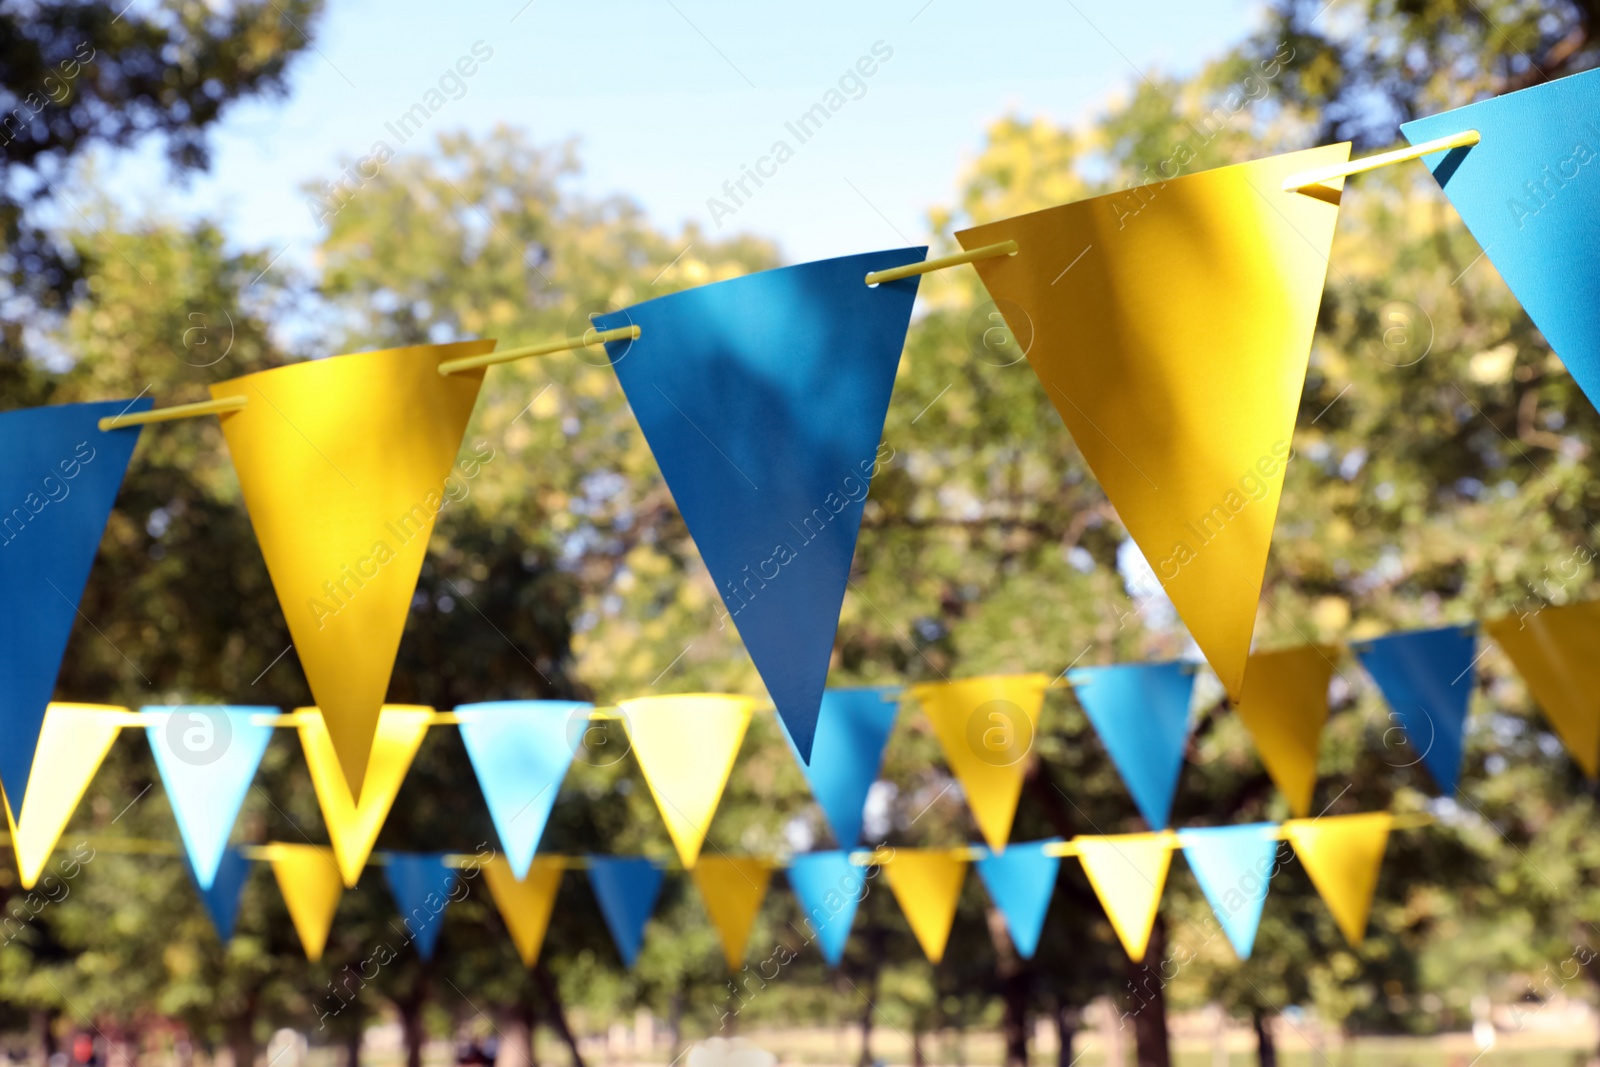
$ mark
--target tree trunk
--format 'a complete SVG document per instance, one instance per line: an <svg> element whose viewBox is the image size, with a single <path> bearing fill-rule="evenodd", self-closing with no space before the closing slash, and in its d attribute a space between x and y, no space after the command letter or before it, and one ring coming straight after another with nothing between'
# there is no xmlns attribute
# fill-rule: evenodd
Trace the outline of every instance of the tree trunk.
<svg viewBox="0 0 1600 1067"><path fill-rule="evenodd" d="M1259 1067L1277 1067L1278 1057L1272 1030L1264 1009L1257 1008L1252 1010L1252 1024L1257 1044L1258 1063Z"/></svg>
<svg viewBox="0 0 1600 1067"><path fill-rule="evenodd" d="M586 1067L576 1038L571 1029L562 1004L554 984L542 963L536 963L533 969L533 975L546 1006L550 1022L567 1047L574 1067Z"/></svg>
<svg viewBox="0 0 1600 1067"><path fill-rule="evenodd" d="M1012 942L1002 912L991 904L986 913L987 927L997 955L996 975L999 982L1003 1009L1002 1028L1005 1067L1028 1067L1029 988L1031 975Z"/></svg>
<svg viewBox="0 0 1600 1067"><path fill-rule="evenodd" d="M860 1020L861 1046L857 1067L871 1067L873 1060L871 1050L871 1037L873 1025L874 1003L877 993L878 970L875 966L867 977L868 988L863 995L863 1007Z"/></svg>
<svg viewBox="0 0 1600 1067"><path fill-rule="evenodd" d="M40 1008L30 1012L30 1029L31 1061L35 1067L48 1067L50 1057L54 1055L58 1048L53 1028L57 1013L54 1009Z"/></svg>
<svg viewBox="0 0 1600 1067"><path fill-rule="evenodd" d="M422 1057L426 1036L423 1030L422 1013L425 998L420 987L415 995L402 999L396 999L395 1003L399 1017L406 1056L406 1067L422 1067Z"/></svg>
<svg viewBox="0 0 1600 1067"><path fill-rule="evenodd" d="M360 1067L364 1031L359 1006L354 1006L356 1010L344 1038L344 1067Z"/></svg>
<svg viewBox="0 0 1600 1067"><path fill-rule="evenodd" d="M1165 959L1165 921L1158 915L1153 925L1145 957L1146 961L1155 961L1154 968L1148 963L1129 963L1129 983L1133 992L1130 1006L1136 1046L1136 1060L1138 1067L1171 1067L1164 990L1159 968Z"/></svg>
<svg viewBox="0 0 1600 1067"><path fill-rule="evenodd" d="M1077 1009L1062 1001L1058 1001L1055 1010L1055 1022L1058 1040L1058 1054L1057 1061L1058 1067L1071 1067L1076 1062L1074 1048L1079 1022L1080 1013Z"/></svg>
<svg viewBox="0 0 1600 1067"><path fill-rule="evenodd" d="M225 1027L225 1044L233 1067L253 1067L257 1057L258 1048L255 1039L255 1022L259 998L258 992L251 992L239 1014L227 1020Z"/></svg>
<svg viewBox="0 0 1600 1067"><path fill-rule="evenodd" d="M910 1035L911 1049L911 1067L927 1067L927 1061L923 1051L923 1042L927 1036L917 1028L913 1028Z"/></svg>

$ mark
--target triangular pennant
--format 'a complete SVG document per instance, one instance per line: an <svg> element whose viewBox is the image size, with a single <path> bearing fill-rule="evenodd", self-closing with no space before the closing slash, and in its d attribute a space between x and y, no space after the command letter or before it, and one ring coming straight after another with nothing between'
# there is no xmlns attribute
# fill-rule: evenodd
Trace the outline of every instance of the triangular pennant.
<svg viewBox="0 0 1600 1067"><path fill-rule="evenodd" d="M246 407L219 416L247 509L309 686L324 714L343 776L359 799L364 788L369 751L436 516L445 504L445 481L455 460L483 378L482 368L441 377L437 370L443 360L488 353L493 340L374 351L297 363L211 385L213 397L245 397Z"/></svg>
<svg viewBox="0 0 1600 1067"><path fill-rule="evenodd" d="M1241 960L1250 958L1279 844L1276 825L1266 823L1184 830L1179 837L1186 859L1226 936Z"/></svg>
<svg viewBox="0 0 1600 1067"><path fill-rule="evenodd" d="M1377 683L1410 744L1442 792L1455 793L1464 749L1464 736L1470 698L1475 683L1476 635L1474 627L1448 627L1430 630L1394 633L1353 647L1361 663Z"/></svg>
<svg viewBox="0 0 1600 1067"><path fill-rule="evenodd" d="M593 705L585 702L529 700L468 704L456 708L460 732L512 873L519 879L526 875L581 737L588 728L587 716Z"/></svg>
<svg viewBox="0 0 1600 1067"><path fill-rule="evenodd" d="M116 737L128 709L102 705L51 703L47 708L33 753L33 761L27 794L19 806L7 796L6 812L22 888L30 890L43 872L61 836ZM20 808L20 818L13 817L12 808Z"/></svg>
<svg viewBox="0 0 1600 1067"><path fill-rule="evenodd" d="M425 736L433 714L431 707L384 705L381 711L371 749L365 788L357 804L343 774L323 718L315 707L296 710L300 739L317 799L345 886L355 887L407 772Z"/></svg>
<svg viewBox="0 0 1600 1067"><path fill-rule="evenodd" d="M1389 813L1380 812L1345 816L1327 816L1306 820L1291 820L1283 824L1284 833L1344 935L1352 946L1359 946L1364 937L1373 896L1393 819Z"/></svg>
<svg viewBox="0 0 1600 1067"><path fill-rule="evenodd" d="M634 966L641 948L645 927L651 917L664 880L663 869L647 857L589 856L588 861L588 878L606 925L626 966L630 969Z"/></svg>
<svg viewBox="0 0 1600 1067"><path fill-rule="evenodd" d="M930 962L937 964L942 960L964 883L968 862L963 852L947 850L922 850L897 848L883 867L887 882L918 942Z"/></svg>
<svg viewBox="0 0 1600 1067"><path fill-rule="evenodd" d="M264 717L280 714L277 707L231 706L145 706L140 713L146 721L146 734L197 883L202 890L210 889L225 854L232 829L272 735L273 727Z"/></svg>
<svg viewBox="0 0 1600 1067"><path fill-rule="evenodd" d="M9 797L25 796L39 736L91 568L140 431L139 426L103 432L96 425L100 418L151 408L150 398L49 406L0 413L0 508L0 568L0 725L6 742L0 746L0 783Z"/></svg>
<svg viewBox="0 0 1600 1067"><path fill-rule="evenodd" d="M1063 842L1056 838L1037 842L1013 843L1001 854L984 849L974 865L993 902L1004 918L1014 946L1024 959L1031 959L1035 953L1059 872L1060 856L1051 853Z"/></svg>
<svg viewBox="0 0 1600 1067"><path fill-rule="evenodd" d="M268 858L294 927L308 960L314 963L321 959L343 889L340 873L331 850L323 846L277 843L267 846Z"/></svg>
<svg viewBox="0 0 1600 1067"><path fill-rule="evenodd" d="M1074 845L1089 880L1125 950L1134 962L1142 962L1158 909L1170 862L1173 837L1171 830L1145 833L1075 838Z"/></svg>
<svg viewBox="0 0 1600 1067"><path fill-rule="evenodd" d="M1168 662L1077 668L1067 674L1077 698L1094 727L1147 824L1157 830L1167 827L1191 727L1190 709L1195 671L1193 664Z"/></svg>
<svg viewBox="0 0 1600 1067"><path fill-rule="evenodd" d="M691 694L637 698L619 704L633 751L685 869L694 867L757 701L747 697L712 694Z"/></svg>
<svg viewBox="0 0 1600 1067"><path fill-rule="evenodd" d="M1600 246L1600 193L1592 179L1600 151L1600 71L1589 70L1400 125L1403 135L1414 144L1474 129L1482 136L1479 144L1425 156L1426 164L1484 252L1591 401L1600 404L1600 275L1595 252Z"/></svg>
<svg viewBox="0 0 1600 1067"><path fill-rule="evenodd" d="M525 966L532 967L538 960L565 867L564 858L557 856L535 856L523 878L517 878L507 861L498 857L489 861L483 868L491 896L508 929L519 956Z"/></svg>
<svg viewBox="0 0 1600 1067"><path fill-rule="evenodd" d="M801 769L839 845L848 849L859 843L865 803L869 791L881 768L883 753L897 715L900 686L827 689L823 694L810 761L800 760ZM794 744L784 724L785 736Z"/></svg>
<svg viewBox="0 0 1600 1067"><path fill-rule="evenodd" d="M1600 657L1594 653L1600 648L1600 601L1586 601L1484 622L1484 628L1503 649L1525 681L1529 691L1579 767L1592 779L1600 776L1600 680Z"/></svg>
<svg viewBox="0 0 1600 1067"><path fill-rule="evenodd" d="M973 265L1016 336L1032 337L1026 355L1122 522L1157 574L1182 619L1232 697L1239 697L1338 212L1338 193L1324 187L1312 193L1284 192L1282 182L1295 172L1348 160L1350 145L1341 143L1220 168L975 227L954 235L965 249L1016 240L1017 254L980 260Z"/></svg>
<svg viewBox="0 0 1600 1067"><path fill-rule="evenodd" d="M384 869L386 880L398 906L407 936L413 941L421 958L427 960L432 958L442 929L444 911L454 892L459 879L458 872L446 863L447 855L443 853L390 853Z"/></svg>
<svg viewBox="0 0 1600 1067"><path fill-rule="evenodd" d="M747 941L766 894L772 873L771 862L759 857L703 856L691 872L719 936L729 970L737 972L743 963Z"/></svg>
<svg viewBox="0 0 1600 1067"><path fill-rule="evenodd" d="M192 864L186 863L207 914L220 940L226 943L231 940L235 930L241 893L252 869L251 862L236 848L224 847L214 868L210 885L202 887Z"/></svg>
<svg viewBox="0 0 1600 1067"><path fill-rule="evenodd" d="M817 942L829 966L837 966L842 957L859 903L866 893L864 868L852 863L848 851L821 851L794 856L787 871L787 878L805 916L808 932Z"/></svg>
<svg viewBox="0 0 1600 1067"><path fill-rule="evenodd" d="M1032 750L1039 716L1050 678L1043 674L982 677L912 686L911 691L934 729L947 763L961 785L972 814L989 847L998 852L1005 849L1021 792L1027 757Z"/></svg>
<svg viewBox="0 0 1600 1067"><path fill-rule="evenodd" d="M612 366L716 587L804 761L808 759L870 480L888 457L879 451L882 430L917 289L918 277L867 287L865 274L923 260L926 248L907 248L842 257L761 272L671 294L592 320L598 330L638 325L640 338L606 345Z"/></svg>
<svg viewBox="0 0 1600 1067"><path fill-rule="evenodd" d="M1253 654L1249 657L1246 695L1237 701L1234 708L1250 733L1263 764L1296 817L1308 815L1315 789L1321 733L1328 715L1328 689L1337 650L1310 645L1278 651Z"/></svg>

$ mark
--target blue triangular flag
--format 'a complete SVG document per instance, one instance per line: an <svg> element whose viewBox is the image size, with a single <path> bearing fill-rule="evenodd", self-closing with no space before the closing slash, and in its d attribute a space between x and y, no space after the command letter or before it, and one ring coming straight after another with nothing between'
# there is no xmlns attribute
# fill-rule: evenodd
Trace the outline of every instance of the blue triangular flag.
<svg viewBox="0 0 1600 1067"><path fill-rule="evenodd" d="M209 887L201 886L193 866L185 862L207 913L220 939L225 943L231 940L235 929L241 893L251 871L251 862L236 848L225 848L219 856Z"/></svg>
<svg viewBox="0 0 1600 1067"><path fill-rule="evenodd" d="M830 689L824 691L810 761L800 760L801 768L838 844L849 849L859 843L866 797L881 768L884 748L897 716L899 686ZM784 723L785 736L795 745Z"/></svg>
<svg viewBox="0 0 1600 1067"><path fill-rule="evenodd" d="M1195 666L1184 661L1077 668L1068 674L1076 695L1151 830L1167 828L1190 727L1190 706Z"/></svg>
<svg viewBox="0 0 1600 1067"><path fill-rule="evenodd" d="M865 869L851 862L847 851L821 851L794 856L787 872L788 879L805 915L809 932L815 937L828 965L837 966L842 957L859 902L865 895Z"/></svg>
<svg viewBox="0 0 1600 1067"><path fill-rule="evenodd" d="M1449 627L1431 630L1396 633L1353 646L1360 661L1377 684L1400 722L1405 736L1442 792L1455 793L1463 754L1464 730L1475 677L1475 630L1470 627Z"/></svg>
<svg viewBox="0 0 1600 1067"><path fill-rule="evenodd" d="M407 933L413 941L421 958L432 959L442 927L443 914L458 881L458 872L446 864L446 853L390 853L384 869L386 880L399 908Z"/></svg>
<svg viewBox="0 0 1600 1067"><path fill-rule="evenodd" d="M17 410L0 413L0 600L0 779L15 814L21 809L41 727L90 570L139 434L139 426L104 432L96 424L100 418L151 408L148 397Z"/></svg>
<svg viewBox="0 0 1600 1067"><path fill-rule="evenodd" d="M992 900L1003 916L1015 947L1023 958L1030 959L1034 956L1060 868L1060 857L1048 853L1048 849L1063 842L1058 838L1041 841L1009 844L1001 854L984 849L974 865Z"/></svg>
<svg viewBox="0 0 1600 1067"><path fill-rule="evenodd" d="M279 708L246 706L148 706L140 709L147 721L146 734L194 873L201 890L211 888L242 805L272 735L272 724L251 722L253 716L278 715Z"/></svg>
<svg viewBox="0 0 1600 1067"><path fill-rule="evenodd" d="M879 450L883 425L917 289L917 277L867 287L865 274L923 260L926 248L906 248L806 263L689 289L594 318L595 329L639 326L640 338L606 345L613 368L719 593L804 762L810 761L816 723L870 479L894 453Z"/></svg>
<svg viewBox="0 0 1600 1067"><path fill-rule="evenodd" d="M1225 933L1240 959L1248 959L1252 951L1279 843L1275 825L1262 823L1181 831L1179 838L1186 859Z"/></svg>
<svg viewBox="0 0 1600 1067"><path fill-rule="evenodd" d="M1403 124L1400 129L1412 145L1473 129L1482 136L1477 145L1432 154L1424 160L1475 239L1592 403L1600 404L1600 181L1600 70L1591 70Z"/></svg>
<svg viewBox="0 0 1600 1067"><path fill-rule="evenodd" d="M593 705L581 701L527 700L478 703L458 706L459 728L507 860L518 880L525 878L572 759L589 725L588 714Z"/></svg>
<svg viewBox="0 0 1600 1067"><path fill-rule="evenodd" d="M663 870L647 857L588 856L588 878L606 924L615 944L627 967L633 968L640 951L645 927L653 912L664 878Z"/></svg>

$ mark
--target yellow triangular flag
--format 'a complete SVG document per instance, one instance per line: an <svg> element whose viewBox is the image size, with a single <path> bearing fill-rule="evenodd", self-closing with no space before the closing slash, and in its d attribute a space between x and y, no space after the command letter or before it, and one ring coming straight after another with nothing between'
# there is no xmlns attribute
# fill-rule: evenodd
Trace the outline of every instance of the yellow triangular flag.
<svg viewBox="0 0 1600 1067"><path fill-rule="evenodd" d="M128 709L116 706L63 703L47 705L19 818L7 796L5 806L22 889L31 889L44 871L60 837L116 737Z"/></svg>
<svg viewBox="0 0 1600 1067"><path fill-rule="evenodd" d="M749 697L713 694L691 694L637 698L619 703L633 751L685 869L694 867L757 702Z"/></svg>
<svg viewBox="0 0 1600 1067"><path fill-rule="evenodd" d="M308 960L315 962L321 959L343 889L332 851L323 846L276 843L266 846L267 857Z"/></svg>
<svg viewBox="0 0 1600 1067"><path fill-rule="evenodd" d="M921 850L898 848L882 867L887 881L925 955L932 963L939 964L945 950L964 883L968 862L963 853L949 850Z"/></svg>
<svg viewBox="0 0 1600 1067"><path fill-rule="evenodd" d="M1575 761L1591 780L1600 775L1600 655L1600 602L1588 601L1557 607L1545 607L1535 612L1484 622L1484 628L1504 650L1522 676L1530 692Z"/></svg>
<svg viewBox="0 0 1600 1067"><path fill-rule="evenodd" d="M743 963L748 938L767 891L772 871L770 862L760 857L715 855L700 858L691 873L719 935L729 971L738 971Z"/></svg>
<svg viewBox="0 0 1600 1067"><path fill-rule="evenodd" d="M1233 698L1241 694L1263 576L1337 218L1338 193L1324 187L1311 194L1282 191L1283 180L1294 172L1347 160L1350 145L1340 144L1225 167L979 226L955 235L965 249L1016 240L1019 252L973 264L1017 338L1031 338L1026 355L1124 525L1160 578L1182 619Z"/></svg>
<svg viewBox="0 0 1600 1067"><path fill-rule="evenodd" d="M1392 820L1391 814L1381 812L1343 816L1325 816L1308 820L1291 820L1283 824L1285 835L1351 946L1359 946L1363 938Z"/></svg>
<svg viewBox="0 0 1600 1067"><path fill-rule="evenodd" d="M910 688L931 724L950 768L962 786L969 807L990 849L1004 851L1020 796L1027 758L1032 749L1039 715L1050 678L1043 674L976 677L953 682L920 684Z"/></svg>
<svg viewBox="0 0 1600 1067"><path fill-rule="evenodd" d="M482 368L441 377L437 369L442 360L491 352L493 340L367 352L299 363L211 385L213 397L245 397L247 406L219 417L251 520L311 692L324 712L344 776L361 795L372 738L436 515L445 504L445 481L454 463L482 381Z"/></svg>
<svg viewBox="0 0 1600 1067"><path fill-rule="evenodd" d="M433 714L431 707L384 705L377 723L365 788L357 804L341 770L324 718L315 707L296 710L300 738L315 792L345 886L354 888L407 772L425 736Z"/></svg>
<svg viewBox="0 0 1600 1067"><path fill-rule="evenodd" d="M535 855L524 880L517 880L508 862L500 857L490 860L483 869L491 896L506 926L524 966L531 967L537 962L547 930L565 866L563 856Z"/></svg>
<svg viewBox="0 0 1600 1067"><path fill-rule="evenodd" d="M1142 961L1159 906L1175 840L1171 830L1145 833L1074 838L1073 843L1089 880L1126 951L1134 962Z"/></svg>
<svg viewBox="0 0 1600 1067"><path fill-rule="evenodd" d="M1328 687L1338 650L1311 645L1286 650L1252 654L1248 660L1246 693L1234 708L1250 732L1268 774L1285 797L1294 816L1308 816L1316 782L1320 736L1328 714Z"/></svg>

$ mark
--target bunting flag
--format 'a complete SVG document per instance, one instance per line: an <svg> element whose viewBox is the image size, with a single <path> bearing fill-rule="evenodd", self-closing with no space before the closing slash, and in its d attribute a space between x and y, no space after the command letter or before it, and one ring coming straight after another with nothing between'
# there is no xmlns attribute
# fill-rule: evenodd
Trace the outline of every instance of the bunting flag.
<svg viewBox="0 0 1600 1067"><path fill-rule="evenodd" d="M1480 144L1425 156L1424 161L1490 261L1592 402L1600 398L1600 274L1596 270L1595 248L1600 247L1600 194L1592 179L1600 149L1600 71L1589 70L1400 125L1401 132L1413 144L1473 129L1481 134Z"/></svg>
<svg viewBox="0 0 1600 1067"><path fill-rule="evenodd" d="M1442 793L1455 793L1464 749L1464 736L1470 698L1475 683L1476 643L1475 627L1459 626L1392 634L1352 646L1362 664L1376 682L1398 720L1403 733Z"/></svg>
<svg viewBox="0 0 1600 1067"><path fill-rule="evenodd" d="M507 861L497 856L482 867L493 900L506 925L523 965L530 968L537 964L565 867L564 859L558 856L535 856L523 878L518 878Z"/></svg>
<svg viewBox="0 0 1600 1067"><path fill-rule="evenodd" d="M1076 696L1095 728L1144 819L1153 830L1167 828L1191 725L1190 709L1195 672L1193 664L1173 662L1078 668L1067 673Z"/></svg>
<svg viewBox="0 0 1600 1067"><path fill-rule="evenodd" d="M268 861L307 959L314 963L321 959L343 889L341 875L332 851L325 846L277 843L269 846Z"/></svg>
<svg viewBox="0 0 1600 1067"><path fill-rule="evenodd" d="M1235 703L1235 710L1248 729L1267 772L1285 798L1294 816L1303 817L1309 814L1316 783L1320 736L1328 715L1328 689L1337 649L1309 645L1278 651L1252 654L1248 660L1248 694Z"/></svg>
<svg viewBox="0 0 1600 1067"><path fill-rule="evenodd" d="M1011 844L1002 854L982 849L975 867L991 899L1004 918L1013 943L1022 959L1031 959L1035 954L1059 871L1060 858L1050 852L1062 843L1060 837L1041 841Z"/></svg>
<svg viewBox="0 0 1600 1067"><path fill-rule="evenodd" d="M691 694L637 698L619 704L634 754L664 820L684 868L694 867L757 702L749 697L712 694Z"/></svg>
<svg viewBox="0 0 1600 1067"><path fill-rule="evenodd" d="M228 840L273 732L272 722L261 720L279 715L277 707L231 706L147 706L140 710L147 721L145 732L197 883L202 892L211 888L227 849Z"/></svg>
<svg viewBox="0 0 1600 1067"><path fill-rule="evenodd" d="M588 878L606 925L626 966L632 970L640 951L645 927L653 912L664 878L663 870L647 857L589 856L588 861Z"/></svg>
<svg viewBox="0 0 1600 1067"><path fill-rule="evenodd" d="M345 779L323 716L314 708L297 709L299 735L316 795L345 887L355 887L402 782L427 731L433 710L422 706L383 705L371 747L366 784L358 804Z"/></svg>
<svg viewBox="0 0 1600 1067"><path fill-rule="evenodd" d="M25 797L43 723L91 568L140 431L138 427L102 432L96 424L100 418L151 408L150 398L138 398L7 411L0 417L0 553L0 726L6 742L0 746L0 785L8 797Z"/></svg>
<svg viewBox="0 0 1600 1067"><path fill-rule="evenodd" d="M690 871L719 937L729 970L736 973L742 966L749 937L770 883L772 863L764 858L748 856L731 857L718 855L703 857Z"/></svg>
<svg viewBox="0 0 1600 1067"><path fill-rule="evenodd" d="M823 694L810 762L800 759L800 766L838 845L847 849L859 844L866 798L881 769L883 754L898 712L899 686L829 688ZM792 747L794 743L785 724L784 731Z"/></svg>
<svg viewBox="0 0 1600 1067"><path fill-rule="evenodd" d="M637 325L642 336L606 345L611 364L725 605L803 760L808 761L863 509L873 476L893 453L879 448L883 425L919 281L917 276L868 288L865 274L923 260L926 248L908 248L843 257L761 272L671 294L592 320L599 331Z"/></svg>
<svg viewBox="0 0 1600 1067"><path fill-rule="evenodd" d="M401 913L407 934L415 945L420 957L425 960L432 959L442 927L444 911L459 881L458 872L447 864L445 853L390 853L384 869L387 883Z"/></svg>
<svg viewBox="0 0 1600 1067"><path fill-rule="evenodd" d="M1083 868L1113 927L1130 958L1136 963L1143 960L1158 909L1171 858L1171 830L1145 833L1076 838L1074 842Z"/></svg>
<svg viewBox="0 0 1600 1067"><path fill-rule="evenodd" d="M889 886L899 904L916 939L930 962L937 964L942 960L964 883L968 862L963 851L896 848L882 867Z"/></svg>
<svg viewBox="0 0 1600 1067"><path fill-rule="evenodd" d="M1250 959L1264 905L1279 843L1276 825L1264 823L1186 830L1182 831L1179 838L1185 857L1226 936L1240 959Z"/></svg>
<svg viewBox="0 0 1600 1067"><path fill-rule="evenodd" d="M247 406L219 416L249 514L307 681L323 713L342 774L357 799L362 796L370 751L402 633L437 513L445 506L444 483L454 463L482 381L482 368L441 377L437 369L443 360L489 353L493 340L366 352L293 364L211 385L213 398L244 396Z"/></svg>
<svg viewBox="0 0 1600 1067"><path fill-rule="evenodd" d="M1042 674L979 677L951 682L918 684L910 689L931 724L949 766L963 788L969 808L989 847L997 852L1005 850L1021 792L1027 757L1031 752L1049 676Z"/></svg>
<svg viewBox="0 0 1600 1067"><path fill-rule="evenodd" d="M1503 649L1525 681L1529 691L1576 762L1590 779L1600 778L1600 706L1594 698L1600 689L1600 601L1587 601L1557 607L1548 605L1537 611L1485 622L1485 629Z"/></svg>
<svg viewBox="0 0 1600 1067"><path fill-rule="evenodd" d="M578 745L570 730L579 715L585 717L582 726L587 728L587 714L594 705L585 702L528 700L469 704L455 708L461 735L512 873L519 879L525 878Z"/></svg>
<svg viewBox="0 0 1600 1067"><path fill-rule="evenodd" d="M32 771L21 805L6 797L6 813L22 888L31 889L43 873L58 842L86 790L118 734L125 708L91 704L49 703L32 752ZM20 816L13 815L13 809L20 809Z"/></svg>
<svg viewBox="0 0 1600 1067"><path fill-rule="evenodd" d="M849 852L836 850L806 853L794 856L786 873L791 887L806 917L807 931L816 941L828 965L836 967L841 960L857 908L867 892L865 869L850 862Z"/></svg>
<svg viewBox="0 0 1600 1067"><path fill-rule="evenodd" d="M1392 814L1381 812L1290 821L1283 824L1283 831L1348 942L1355 947L1363 940L1382 861L1393 819Z"/></svg>
<svg viewBox="0 0 1600 1067"><path fill-rule="evenodd" d="M186 861L185 866L189 871L206 912L220 940L225 944L231 940L235 930L241 894L252 869L250 861L236 848L224 847L213 870L210 885L200 885L199 877L192 864Z"/></svg>
<svg viewBox="0 0 1600 1067"><path fill-rule="evenodd" d="M1306 193L1282 191L1282 180L1296 172L1348 160L1348 143L1256 160L1048 209L959 232L954 236L966 250L1014 239L1020 251L972 264L1016 335L1033 338L1026 355L1132 539L1150 562L1176 609L1233 699L1241 695L1263 577L1338 213L1339 192L1325 187Z"/></svg>

